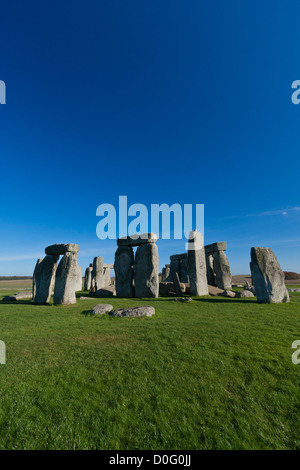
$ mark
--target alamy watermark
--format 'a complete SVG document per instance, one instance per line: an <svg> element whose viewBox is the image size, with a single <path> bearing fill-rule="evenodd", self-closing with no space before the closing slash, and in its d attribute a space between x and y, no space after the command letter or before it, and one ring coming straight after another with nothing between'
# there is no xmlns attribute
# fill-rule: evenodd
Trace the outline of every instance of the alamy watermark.
<svg viewBox="0 0 300 470"><path fill-rule="evenodd" d="M96 216L101 217L97 225L96 230L97 237L101 240L110 239L115 239L128 236L135 239L134 234L147 237L148 232L155 233L159 238L168 240L173 239L179 240L184 238L188 241L190 231L196 229L204 235L204 204L182 204L176 203L169 205L165 203L159 204L150 204L150 211L145 204L137 203L128 206L127 196L119 196L118 207L108 203L101 204L97 207Z"/></svg>
<svg viewBox="0 0 300 470"><path fill-rule="evenodd" d="M0 341L0 365L2 364L6 364L6 346L4 342L2 341Z"/></svg>
<svg viewBox="0 0 300 470"><path fill-rule="evenodd" d="M0 104L6 104L6 85L4 81L0 80Z"/></svg>

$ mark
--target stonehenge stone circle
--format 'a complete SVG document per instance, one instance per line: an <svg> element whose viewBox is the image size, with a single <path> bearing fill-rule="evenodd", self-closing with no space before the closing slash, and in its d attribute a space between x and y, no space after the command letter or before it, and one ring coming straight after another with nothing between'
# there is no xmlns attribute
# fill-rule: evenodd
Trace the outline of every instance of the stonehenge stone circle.
<svg viewBox="0 0 300 470"><path fill-rule="evenodd" d="M208 289L206 273L205 251L203 241L203 237L201 233L196 230L190 232L189 236L188 249L188 270L189 274L191 295L194 296L199 296L208 295Z"/></svg>
<svg viewBox="0 0 300 470"><path fill-rule="evenodd" d="M76 298L75 294L78 283L78 252L66 252L60 262L57 268L55 281L54 294L54 304L72 304L76 303Z"/></svg>
<svg viewBox="0 0 300 470"><path fill-rule="evenodd" d="M289 302L289 294L285 285L284 278L284 274L274 253L271 248L255 247L251 247L251 259L250 266L253 284L258 302L265 303L274 303Z"/></svg>
<svg viewBox="0 0 300 470"><path fill-rule="evenodd" d="M119 297L125 297L129 298L134 297L133 274L133 269L134 257L133 248L128 246L119 246L115 254L115 260L114 265L115 271L115 275L116 295Z"/></svg>
<svg viewBox="0 0 300 470"><path fill-rule="evenodd" d="M134 263L134 273L135 295L137 297L144 297L149 298L154 297L158 297L159 293L159 264L158 249L156 243L148 243L143 245L138 246L135 256Z"/></svg>
<svg viewBox="0 0 300 470"><path fill-rule="evenodd" d="M51 297L55 280L55 276L57 269L57 265L59 257L58 255L46 255L42 261L38 260L34 271L33 278L34 278L33 297L34 302L38 304L45 304L50 302Z"/></svg>

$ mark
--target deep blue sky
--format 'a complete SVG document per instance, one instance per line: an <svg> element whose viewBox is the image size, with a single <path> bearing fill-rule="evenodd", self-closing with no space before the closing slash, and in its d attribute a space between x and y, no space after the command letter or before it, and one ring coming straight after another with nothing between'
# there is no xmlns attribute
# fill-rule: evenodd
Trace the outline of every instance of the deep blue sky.
<svg viewBox="0 0 300 470"><path fill-rule="evenodd" d="M250 246L269 246L275 250L283 269L300 272L300 202L299 197L300 149L300 107L291 103L291 83L300 78L300 5L299 1L251 0L205 2L198 0L103 0L69 1L12 0L1 3L0 30L0 77L7 85L7 104L0 106L1 203L0 222L0 275L31 274L37 257L41 257L45 246L57 242L76 242L81 245L80 263L84 269L95 255L104 255L104 262L113 262L116 242L98 240L96 236L96 207L103 202L116 203L119 195L128 195L128 203L205 203L205 243L226 240L233 273L249 273ZM184 251L184 241L159 242L161 268L167 262L170 254Z"/></svg>

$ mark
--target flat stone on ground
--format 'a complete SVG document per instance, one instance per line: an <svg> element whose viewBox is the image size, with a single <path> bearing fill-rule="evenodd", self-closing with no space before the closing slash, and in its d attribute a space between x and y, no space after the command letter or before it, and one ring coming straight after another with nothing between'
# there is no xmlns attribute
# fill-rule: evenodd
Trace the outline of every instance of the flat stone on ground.
<svg viewBox="0 0 300 470"><path fill-rule="evenodd" d="M117 317L138 317L145 316L149 317L155 314L155 310L154 307L150 306L142 306L138 307L127 308L121 309L123 308L116 309L111 312L109 312L109 315Z"/></svg>
<svg viewBox="0 0 300 470"><path fill-rule="evenodd" d="M113 310L113 306L109 304L98 304L90 310L90 314L92 315L99 314L103 314L111 312Z"/></svg>

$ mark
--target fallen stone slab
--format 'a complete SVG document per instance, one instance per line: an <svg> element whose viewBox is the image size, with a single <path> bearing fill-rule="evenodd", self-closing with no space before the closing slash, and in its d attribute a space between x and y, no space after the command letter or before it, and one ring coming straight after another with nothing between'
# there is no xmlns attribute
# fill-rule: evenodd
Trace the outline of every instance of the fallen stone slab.
<svg viewBox="0 0 300 470"><path fill-rule="evenodd" d="M217 294L224 297L235 298L236 296L236 292L234 292L230 290L224 290L222 294Z"/></svg>
<svg viewBox="0 0 300 470"><path fill-rule="evenodd" d="M208 285L208 291L209 295L213 296L222 295L224 293L224 289L220 289L220 288L214 286Z"/></svg>
<svg viewBox="0 0 300 470"><path fill-rule="evenodd" d="M30 299L32 298L32 294L33 293L24 291L15 294L11 296L7 296L2 299L2 301L15 301L25 299Z"/></svg>
<svg viewBox="0 0 300 470"><path fill-rule="evenodd" d="M287 290L290 292L300 292L300 288L288 288Z"/></svg>
<svg viewBox="0 0 300 470"><path fill-rule="evenodd" d="M45 250L46 255L63 255L67 252L78 252L80 247L78 244L70 243L66 243L68 244L56 244L46 247Z"/></svg>
<svg viewBox="0 0 300 470"><path fill-rule="evenodd" d="M112 297L116 295L115 287L113 286L107 286L109 287L102 288L98 290L94 293L94 296L99 297Z"/></svg>
<svg viewBox="0 0 300 470"><path fill-rule="evenodd" d="M143 234L135 234L131 236L123 237L117 239L117 245L120 247L127 246L131 247L135 247L146 244L152 243L156 243L157 239L158 238L156 234L152 233L145 233Z"/></svg>
<svg viewBox="0 0 300 470"><path fill-rule="evenodd" d="M183 298L177 298L171 299L174 301L183 303L187 302L191 302L193 299L189 297L185 297Z"/></svg>
<svg viewBox="0 0 300 470"><path fill-rule="evenodd" d="M99 314L103 314L111 312L113 310L113 306L109 304L98 304L90 310L90 314L92 315Z"/></svg>
<svg viewBox="0 0 300 470"><path fill-rule="evenodd" d="M254 297L254 295L251 291L247 290L240 290L242 291L237 291L236 294L236 298L247 298Z"/></svg>
<svg viewBox="0 0 300 470"><path fill-rule="evenodd" d="M150 306L142 306L138 307L127 308L121 309L123 308L116 309L110 312L109 311L109 315L117 317L138 317L145 316L149 317L155 314L155 310L154 307Z"/></svg>

